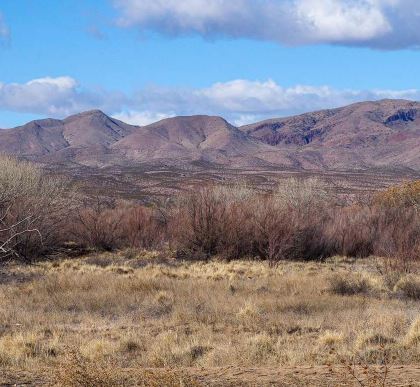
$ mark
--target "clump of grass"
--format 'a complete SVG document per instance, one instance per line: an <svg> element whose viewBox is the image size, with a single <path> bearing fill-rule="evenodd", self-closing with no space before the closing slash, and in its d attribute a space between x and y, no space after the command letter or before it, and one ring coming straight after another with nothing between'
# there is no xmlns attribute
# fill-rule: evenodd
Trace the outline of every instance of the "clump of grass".
<svg viewBox="0 0 420 387"><path fill-rule="evenodd" d="M177 332L169 332L159 335L155 340L154 347L149 356L149 362L150 366L161 368L164 367L170 367L182 365L186 367L191 367L210 350L210 347L201 344L195 339L182 334L178 334Z"/></svg>
<svg viewBox="0 0 420 387"><path fill-rule="evenodd" d="M401 294L402 295L406 298L416 300L420 300L420 280L413 276L407 276L402 278L395 284L394 291Z"/></svg>
<svg viewBox="0 0 420 387"><path fill-rule="evenodd" d="M334 331L327 330L320 336L318 340L321 346L322 345L323 346L334 347L340 344L344 341L344 337L343 333Z"/></svg>
<svg viewBox="0 0 420 387"><path fill-rule="evenodd" d="M261 313L260 309L253 303L248 302L238 311L237 316L239 319L246 320L251 319L251 320L255 319L259 317Z"/></svg>
<svg viewBox="0 0 420 387"><path fill-rule="evenodd" d="M409 330L406 335L405 340L405 344L409 346L418 346L420 343L420 317L419 317L415 320L414 320L409 329Z"/></svg>
<svg viewBox="0 0 420 387"><path fill-rule="evenodd" d="M0 365L21 365L33 359L41 359L54 358L59 354L58 344L58 340L55 336L51 340L47 340L40 335L34 332L30 332L26 333L10 334L0 338Z"/></svg>
<svg viewBox="0 0 420 387"><path fill-rule="evenodd" d="M373 289L373 285L370 279L362 275L350 275L348 273L344 274L337 274L329 278L329 288L331 292L335 294L344 296L359 295L359 294L364 295L371 293Z"/></svg>
<svg viewBox="0 0 420 387"><path fill-rule="evenodd" d="M260 364L275 354L275 343L272 337L271 337L266 333L261 333L263 334L258 334L249 338L246 343L246 353L243 355L248 357L249 361L255 364Z"/></svg>
<svg viewBox="0 0 420 387"><path fill-rule="evenodd" d="M370 346L377 347L383 347L390 344L394 344L396 340L391 337L385 336L384 334L380 333L363 333L358 336L358 337L356 341L356 347L360 349L365 348Z"/></svg>
<svg viewBox="0 0 420 387"><path fill-rule="evenodd" d="M103 359L112 355L115 351L115 345L109 341L102 339L96 339L89 341L81 346L80 351L82 355L86 358L90 360L94 360Z"/></svg>

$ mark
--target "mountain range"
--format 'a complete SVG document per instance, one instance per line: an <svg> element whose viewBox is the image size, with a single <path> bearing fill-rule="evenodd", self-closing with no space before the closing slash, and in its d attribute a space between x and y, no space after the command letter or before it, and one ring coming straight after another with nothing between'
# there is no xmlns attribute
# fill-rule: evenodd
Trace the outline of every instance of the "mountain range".
<svg viewBox="0 0 420 387"><path fill-rule="evenodd" d="M127 124L96 110L76 114L63 120L49 119L37 120L16 128L0 130L0 152L46 164L71 163L95 167L113 166L160 165L182 167L190 165L228 166L232 168L252 168L261 167L288 168L306 170L360 170L374 168L420 171L420 103L406 100L382 100L373 102L363 102L344 107L308 113L297 116L271 119L242 127L233 126L221 117L204 116L173 117L142 127Z"/></svg>

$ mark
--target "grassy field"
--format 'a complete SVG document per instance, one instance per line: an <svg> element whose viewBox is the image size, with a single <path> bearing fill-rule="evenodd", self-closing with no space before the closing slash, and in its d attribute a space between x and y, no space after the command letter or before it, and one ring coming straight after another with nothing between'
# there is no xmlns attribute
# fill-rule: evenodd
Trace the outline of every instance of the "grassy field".
<svg viewBox="0 0 420 387"><path fill-rule="evenodd" d="M323 263L281 262L273 268L264 262L239 261L181 262L168 258L169 254L128 250L120 253L93 254L77 259L62 259L29 266L9 264L0 268L0 383L27 383L37 385L99 386L114 385L176 386L215 385L338 385L357 385L356 377L364 381L362 385L375 385L384 377L389 385L415 385L420 377L420 276L415 274L405 275L388 272L383 260L375 258L356 260L334 257Z"/></svg>

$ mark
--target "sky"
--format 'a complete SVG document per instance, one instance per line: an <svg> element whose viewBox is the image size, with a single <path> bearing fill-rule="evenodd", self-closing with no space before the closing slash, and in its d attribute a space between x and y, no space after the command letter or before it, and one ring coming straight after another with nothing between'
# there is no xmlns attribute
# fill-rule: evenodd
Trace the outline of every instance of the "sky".
<svg viewBox="0 0 420 387"><path fill-rule="evenodd" d="M237 125L310 111L341 106L360 101L393 98L420 100L420 0L4 0L0 0L0 128L14 127L35 119L48 117L61 118L86 110L99 109L112 116L133 124L144 125L170 116L200 114L219 115Z"/></svg>

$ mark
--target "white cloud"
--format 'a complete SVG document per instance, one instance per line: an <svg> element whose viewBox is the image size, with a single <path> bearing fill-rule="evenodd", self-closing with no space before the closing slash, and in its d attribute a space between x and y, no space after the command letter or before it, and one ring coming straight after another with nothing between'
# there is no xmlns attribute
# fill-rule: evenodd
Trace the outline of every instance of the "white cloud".
<svg viewBox="0 0 420 387"><path fill-rule="evenodd" d="M26 83L0 83L0 109L3 110L48 115L56 117L61 117L95 107L101 108L105 110L111 110L120 109L123 103L124 97L121 93L109 92L100 89L92 90L80 88L76 80L70 77L65 76L55 78L49 77L41 78L32 80Z"/></svg>
<svg viewBox="0 0 420 387"><path fill-rule="evenodd" d="M357 45L383 49L416 48L420 46L420 0L181 0L112 0L118 12L118 25L125 27L136 27L143 31L156 31L171 36L196 34L211 39L220 37L239 38L247 38L271 41L289 45L310 44L328 44Z"/></svg>
<svg viewBox="0 0 420 387"><path fill-rule="evenodd" d="M347 1L327 0L300 0L296 5L296 9L299 19L306 25L307 37L308 41L319 42L362 41L371 39L385 34L391 31L391 26L379 6L374 4L370 1L356 1L351 2Z"/></svg>
<svg viewBox="0 0 420 387"><path fill-rule="evenodd" d="M131 95L100 89L82 88L76 80L70 77L46 77L32 80L26 83L0 83L0 110L43 115L59 118L86 110L98 108L123 121L138 125L143 125L177 115L191 115L200 114L219 115L238 125L257 121L263 119L297 114L310 111L341 106L360 101L393 98L420 100L420 90L415 89L403 90L369 90L337 89L327 86L296 85L291 87L284 87L271 80L262 81L240 80L214 84L206 88L187 89L179 88L147 87Z"/></svg>
<svg viewBox="0 0 420 387"><path fill-rule="evenodd" d="M159 114L178 115L208 114L213 115L220 115L232 122L238 124L250 123L266 118L292 115L315 110L338 107L360 101L393 98L420 100L420 90L361 90L337 89L327 86L298 85L285 88L271 80L263 81L235 80L224 83L217 83L207 88L186 90L186 89L149 88L139 92L134 96L130 98L131 114L135 116L135 111L144 110L148 112L158 112Z"/></svg>
<svg viewBox="0 0 420 387"><path fill-rule="evenodd" d="M164 119L172 117L177 115L174 113L164 113L144 111L135 111L129 110L131 111L126 111L113 115L113 117L126 123L133 125L144 126Z"/></svg>
<svg viewBox="0 0 420 387"><path fill-rule="evenodd" d="M51 78L53 77L47 77L35 79L28 82L27 82L26 86L34 87L41 86L48 86L55 87L59 90L64 91L70 89L74 89L77 87L77 83L75 79L72 78L67 76L62 76L64 77Z"/></svg>

